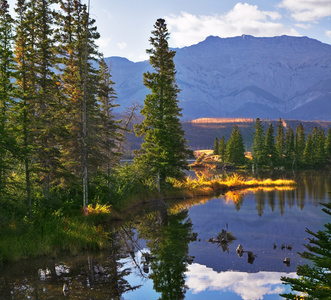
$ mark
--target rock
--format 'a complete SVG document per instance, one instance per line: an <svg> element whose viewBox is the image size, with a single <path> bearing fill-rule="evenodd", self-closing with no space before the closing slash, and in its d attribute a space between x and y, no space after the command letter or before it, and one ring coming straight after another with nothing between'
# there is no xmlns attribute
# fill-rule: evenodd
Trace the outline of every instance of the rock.
<svg viewBox="0 0 331 300"><path fill-rule="evenodd" d="M290 258L288 257L286 257L283 262L283 264L284 262L286 266L289 267L290 265Z"/></svg>

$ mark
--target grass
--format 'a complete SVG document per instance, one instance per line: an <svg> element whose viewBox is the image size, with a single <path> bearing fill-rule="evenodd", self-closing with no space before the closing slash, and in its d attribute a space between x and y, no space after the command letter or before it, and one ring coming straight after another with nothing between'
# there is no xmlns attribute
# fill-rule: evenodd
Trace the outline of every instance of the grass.
<svg viewBox="0 0 331 300"><path fill-rule="evenodd" d="M181 181L173 179L170 180L174 188L180 190L186 197L203 196L211 195L220 192L225 192L236 189L247 189L258 188L293 187L297 184L292 180L283 180L285 179L273 180L269 179L263 180L258 180L254 179L246 180L242 175L234 174L225 180L219 179L207 180L203 177L197 179L193 179L189 177Z"/></svg>
<svg viewBox="0 0 331 300"><path fill-rule="evenodd" d="M103 224L110 219L123 219L128 210L134 211L134 207L142 203L149 202L162 197L166 199L188 199L196 198L187 202L182 202L174 206L171 210L175 212L191 206L205 203L211 196L227 192L226 197L227 201L240 202L240 195L236 190L268 189L272 188L283 189L293 188L295 182L291 180L273 180L269 179L261 181L253 179L247 180L241 175L235 174L225 180L220 179L206 180L203 176L197 179L187 178L183 180L168 179L169 188L160 195L157 191L141 187L138 190L134 189L116 206L97 204L88 206L88 215L86 216L78 211L73 215L68 215L60 209L51 213L36 212L31 219L10 219L9 215L0 225L0 263L14 261L23 258L36 257L45 255L54 257L63 252L74 254L87 250L97 250L106 249L109 244L109 238L106 229Z"/></svg>

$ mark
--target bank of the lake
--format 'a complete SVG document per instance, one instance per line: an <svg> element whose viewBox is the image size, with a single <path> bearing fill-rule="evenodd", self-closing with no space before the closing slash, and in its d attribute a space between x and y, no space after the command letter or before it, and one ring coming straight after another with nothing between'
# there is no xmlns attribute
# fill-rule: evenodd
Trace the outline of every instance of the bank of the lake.
<svg viewBox="0 0 331 300"><path fill-rule="evenodd" d="M106 249L109 245L110 240L107 231L107 224L113 220L122 220L134 216L135 208L142 204L155 201L161 199L164 201L174 199L178 200L203 196L217 196L233 190L248 189L259 187L264 188L272 188L290 187L296 184L294 180L285 180L281 179L277 180L265 179L267 180L246 179L240 175L234 174L225 180L219 179L207 180L203 177L195 179L189 177L182 181L169 179L169 187L165 192L159 193L155 191L140 193L122 200L123 204L115 208L110 205L94 203L89 205L88 213L82 211L65 212L62 208L54 211L48 211L46 207L30 219L17 220L13 218L9 226L1 230L0 251L0 263L5 263L31 257L46 256L55 257L62 253L76 254L85 251L96 251Z"/></svg>

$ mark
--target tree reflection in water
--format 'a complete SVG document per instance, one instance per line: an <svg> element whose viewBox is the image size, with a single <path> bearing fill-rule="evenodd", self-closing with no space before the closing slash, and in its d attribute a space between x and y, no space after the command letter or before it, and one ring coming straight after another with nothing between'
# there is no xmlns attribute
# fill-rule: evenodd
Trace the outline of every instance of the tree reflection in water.
<svg viewBox="0 0 331 300"><path fill-rule="evenodd" d="M192 223L188 216L188 211L185 210L175 214L168 214L165 205L160 204L159 211L146 215L139 226L139 236L147 240L147 245L150 249L152 258L150 265L152 272L150 277L153 281L155 291L161 293L161 299L184 299L187 288L185 285L185 273L187 270L188 251L189 249L188 244L195 237L192 233Z"/></svg>

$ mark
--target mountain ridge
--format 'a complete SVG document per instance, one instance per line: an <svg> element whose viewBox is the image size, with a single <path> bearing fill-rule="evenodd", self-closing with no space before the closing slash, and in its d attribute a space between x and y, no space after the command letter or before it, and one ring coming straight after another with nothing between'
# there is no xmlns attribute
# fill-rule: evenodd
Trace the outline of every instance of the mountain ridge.
<svg viewBox="0 0 331 300"><path fill-rule="evenodd" d="M222 38L210 36L198 44L181 48L174 48L176 55L174 59L177 71L176 80L181 92L178 96L180 106L183 110L183 120L205 117L300 118L306 120L331 120L331 74L331 46L307 37L293 37L289 36L269 37L255 37L248 35L243 35L238 37L228 38ZM105 58L107 62L111 61L111 71L118 96L118 102L123 109L135 101L142 103L149 91L143 84L143 73L152 69L148 61L132 62L124 58L116 57Z"/></svg>

